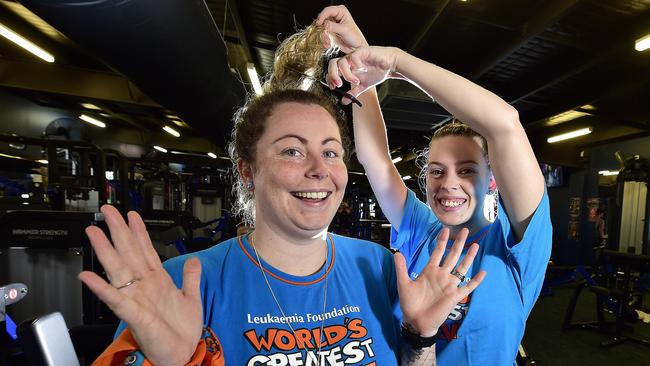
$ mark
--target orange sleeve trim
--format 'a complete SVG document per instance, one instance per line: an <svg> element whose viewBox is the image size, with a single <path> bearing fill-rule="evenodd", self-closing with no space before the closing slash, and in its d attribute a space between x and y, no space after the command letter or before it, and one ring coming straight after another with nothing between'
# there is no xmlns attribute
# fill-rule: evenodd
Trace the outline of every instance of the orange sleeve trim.
<svg viewBox="0 0 650 366"><path fill-rule="evenodd" d="M92 366L121 366L125 364L124 360L132 353L139 350L139 346L128 328L123 331L99 357L93 362ZM197 345L195 352L190 360L186 365L189 366L225 366L220 342L210 328L205 328L202 335L202 338ZM141 366L154 366L151 362L145 359Z"/></svg>

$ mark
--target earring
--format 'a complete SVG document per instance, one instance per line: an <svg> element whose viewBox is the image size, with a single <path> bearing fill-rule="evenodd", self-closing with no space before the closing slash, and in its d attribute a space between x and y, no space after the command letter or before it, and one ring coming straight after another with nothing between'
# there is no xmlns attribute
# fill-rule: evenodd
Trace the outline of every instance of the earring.
<svg viewBox="0 0 650 366"><path fill-rule="evenodd" d="M254 190L254 183L251 179L250 181L248 181L246 185L246 189L250 191Z"/></svg>

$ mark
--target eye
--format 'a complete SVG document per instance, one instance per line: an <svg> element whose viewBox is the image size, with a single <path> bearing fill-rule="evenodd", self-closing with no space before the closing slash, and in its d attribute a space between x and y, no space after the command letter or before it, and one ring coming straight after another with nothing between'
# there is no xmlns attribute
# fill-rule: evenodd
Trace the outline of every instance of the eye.
<svg viewBox="0 0 650 366"><path fill-rule="evenodd" d="M294 148L288 148L284 150L283 149L282 154L291 157L299 157L303 155L298 149Z"/></svg>
<svg viewBox="0 0 650 366"><path fill-rule="evenodd" d="M459 174L462 175L472 175L476 173L476 170L472 168L463 168L459 170Z"/></svg>
<svg viewBox="0 0 650 366"><path fill-rule="evenodd" d="M442 169L438 168L431 168L429 171L429 175L430 175L435 178L437 178L443 175L444 173L444 171Z"/></svg>
<svg viewBox="0 0 650 366"><path fill-rule="evenodd" d="M337 151L331 150L327 150L329 151L325 151L323 154L324 157L333 159L339 157L339 153Z"/></svg>

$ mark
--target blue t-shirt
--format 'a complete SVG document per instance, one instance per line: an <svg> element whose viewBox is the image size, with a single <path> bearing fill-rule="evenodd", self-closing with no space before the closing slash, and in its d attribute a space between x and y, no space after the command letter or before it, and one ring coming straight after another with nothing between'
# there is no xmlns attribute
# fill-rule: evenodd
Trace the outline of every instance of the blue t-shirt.
<svg viewBox="0 0 650 366"><path fill-rule="evenodd" d="M487 275L483 282L469 297L458 303L441 328L441 338L436 345L437 361L439 365L513 365L519 344L523 336L526 320L540 292L551 251L552 232L547 191L543 196L521 240L517 243L509 221L501 204L499 204L499 215L494 222L468 238L467 243L478 242L480 247L473 264L467 275L469 279L481 270L485 270ZM436 244L436 237L443 226L428 206L417 198L409 189L404 209L404 215L398 231L391 230L391 246L405 255L410 278L416 278L427 263Z"/></svg>
<svg viewBox="0 0 650 366"><path fill-rule="evenodd" d="M278 271L262 259L262 266L266 269L269 283L286 316L282 315L264 279L255 254L245 237L233 238L206 250L191 254L198 257L202 264L201 291L204 315L204 324L212 328L221 342L226 365L284 365L291 366L316 364L306 359L317 352L320 344L323 357L322 366L346 364L355 365L396 365L399 349L399 333L401 317L396 288L394 263L389 251L375 243L334 235L328 235L328 258L322 269L310 276L294 276ZM164 265L179 288L181 287L183 265L188 255L172 258ZM324 294L326 293L326 307L323 313ZM320 336L322 324L324 336ZM302 344L308 345L306 350L302 348Z"/></svg>

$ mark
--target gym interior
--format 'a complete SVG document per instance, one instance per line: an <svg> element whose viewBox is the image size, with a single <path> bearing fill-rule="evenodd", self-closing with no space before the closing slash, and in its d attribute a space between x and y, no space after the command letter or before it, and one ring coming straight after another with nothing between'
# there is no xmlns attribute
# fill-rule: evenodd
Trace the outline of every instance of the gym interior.
<svg viewBox="0 0 650 366"><path fill-rule="evenodd" d="M109 203L123 213L140 212L162 260L207 248L247 231L240 218L231 214L233 167L226 151L234 112L271 69L278 42L310 23L324 6L344 3L371 44L395 46L452 71L496 93L516 108L545 176L553 226L553 248L540 298L530 314L517 360L519 365L648 365L650 361L650 227L648 223L650 195L650 1L632 0L432 0L363 1L197 0L80 1L0 0L0 291L0 366L49 364L40 347L34 319L44 320L71 342L59 347L60 352L68 350L80 365L89 365L111 341L119 319L76 278L80 270L103 272L83 229L91 224L106 229L99 207ZM377 90L388 132L391 156L406 185L424 199L419 183L418 155L428 144L430 134L453 117L414 85L390 79ZM344 200L329 230L389 246L391 227L377 203L361 166L353 156L348 166L349 179Z"/></svg>

